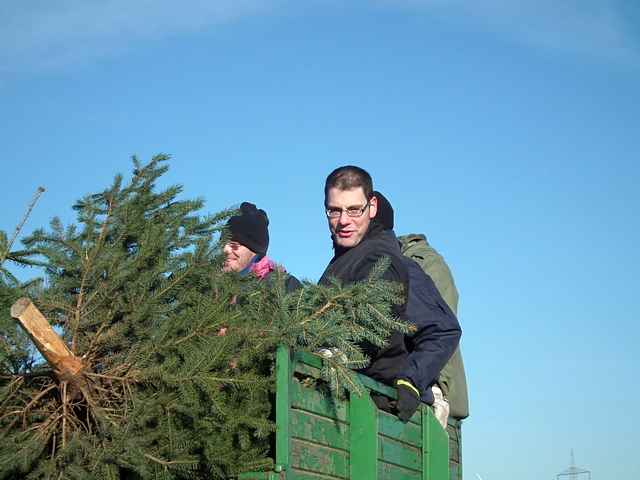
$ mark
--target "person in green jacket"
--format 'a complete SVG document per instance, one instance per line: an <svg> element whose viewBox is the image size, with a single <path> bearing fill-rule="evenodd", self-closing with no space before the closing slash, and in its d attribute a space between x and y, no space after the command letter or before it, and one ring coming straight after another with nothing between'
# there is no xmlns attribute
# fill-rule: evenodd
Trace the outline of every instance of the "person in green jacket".
<svg viewBox="0 0 640 480"><path fill-rule="evenodd" d="M443 257L430 245L424 234L410 234L398 237L401 244L402 253L416 261L432 279L442 297L453 312L457 315L458 300L459 296L453 277L449 268ZM438 381L441 389L450 406L450 416L456 419L463 419L469 417L469 408L466 378L462 356L459 346L441 372Z"/></svg>

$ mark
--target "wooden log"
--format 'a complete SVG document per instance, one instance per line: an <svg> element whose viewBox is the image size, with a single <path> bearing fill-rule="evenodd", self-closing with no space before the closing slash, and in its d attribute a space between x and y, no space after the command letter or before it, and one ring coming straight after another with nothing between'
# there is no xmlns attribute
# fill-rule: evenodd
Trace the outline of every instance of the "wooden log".
<svg viewBox="0 0 640 480"><path fill-rule="evenodd" d="M11 308L11 316L16 319L32 340L39 351L51 366L60 380L75 383L80 382L79 377L84 367L82 360L74 355L62 339L53 329L47 320L30 299L23 297L16 301Z"/></svg>

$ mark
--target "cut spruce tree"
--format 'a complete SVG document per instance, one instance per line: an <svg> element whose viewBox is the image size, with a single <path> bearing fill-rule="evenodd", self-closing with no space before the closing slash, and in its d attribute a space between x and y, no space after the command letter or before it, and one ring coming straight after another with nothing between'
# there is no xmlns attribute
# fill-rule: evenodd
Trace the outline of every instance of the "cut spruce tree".
<svg viewBox="0 0 640 480"><path fill-rule="evenodd" d="M326 360L325 377L337 394L341 385L357 394L359 387L348 367L361 367L367 362L358 345L366 341L382 346L391 331L408 329L391 315L392 307L402 299L401 287L379 279L387 264L379 263L368 282L346 288L337 283L325 288L304 282L301 289L288 294L284 288L286 272L276 271L266 280L221 272L221 250L225 237L224 225L233 210L202 217L202 200L179 200L182 189L176 185L160 191L156 183L167 169L166 156L157 156L144 166L134 159L133 177L126 183L120 175L106 191L87 196L76 204L77 224L65 227L55 218L49 230L39 230L23 240L30 260L44 265L47 287L14 303L11 313L32 341L31 353L17 369L3 362L0 374L0 478L39 478L64 479L231 478L241 471L271 468L270 436L272 432L273 358L278 344L312 352L332 346L345 354ZM9 354L16 347L9 342L9 327L3 323L2 339Z"/></svg>

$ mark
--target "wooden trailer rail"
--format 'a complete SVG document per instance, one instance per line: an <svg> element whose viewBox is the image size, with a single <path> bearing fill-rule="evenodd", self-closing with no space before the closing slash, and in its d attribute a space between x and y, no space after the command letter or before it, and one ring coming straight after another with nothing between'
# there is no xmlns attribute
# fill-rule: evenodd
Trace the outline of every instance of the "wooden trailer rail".
<svg viewBox="0 0 640 480"><path fill-rule="evenodd" d="M454 460L450 466L449 453L450 439L435 418L430 407L423 405L405 425L393 415L378 410L368 394L341 400L300 379L306 377L319 378L323 360L315 356L303 353L292 353L283 346L277 351L276 372L276 435L275 468L273 472L248 472L239 475L240 480L460 480L462 474ZM361 375L360 379L368 390L395 398L395 390ZM457 434L451 446L455 449L459 449Z"/></svg>

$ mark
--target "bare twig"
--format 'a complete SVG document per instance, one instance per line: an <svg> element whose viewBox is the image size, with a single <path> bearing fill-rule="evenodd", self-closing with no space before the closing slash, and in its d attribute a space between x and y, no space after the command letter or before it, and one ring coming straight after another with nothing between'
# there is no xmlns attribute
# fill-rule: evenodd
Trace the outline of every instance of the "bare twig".
<svg viewBox="0 0 640 480"><path fill-rule="evenodd" d="M24 377L20 376L18 377L8 377L12 379L8 386L8 390L10 390L10 392L6 397L0 406L0 412L4 408L6 404L10 401L19 390L20 385L24 382Z"/></svg>
<svg viewBox="0 0 640 480"><path fill-rule="evenodd" d="M301 324L299 325L303 325L311 321L320 316L326 311L336 306L335 300L339 298L344 295L340 295L336 297L335 296L334 300L328 302L322 307L307 318L299 323Z"/></svg>
<svg viewBox="0 0 640 480"><path fill-rule="evenodd" d="M171 466L174 465L184 465L193 464L197 463L197 461L187 460L181 460L167 461L153 456L149 454L144 454L144 457L165 467Z"/></svg>
<svg viewBox="0 0 640 480"><path fill-rule="evenodd" d="M66 438L67 416L67 399L68 401L67 392L67 382L62 382L62 404L63 408L62 427L62 448L64 449L66 445Z"/></svg>
<svg viewBox="0 0 640 480"><path fill-rule="evenodd" d="M51 451L51 455L50 459L52 460L55 458L56 446L56 432L53 433L53 438Z"/></svg>
<svg viewBox="0 0 640 480"><path fill-rule="evenodd" d="M101 324L96 333L93 337L89 346L86 352L83 357L87 358L94 353L94 348L97 344L97 342L101 335L103 331L111 320L111 311L109 311L109 314L105 316L105 317Z"/></svg>
<svg viewBox="0 0 640 480"><path fill-rule="evenodd" d="M194 265L190 266L186 269L172 281L163 289L158 293L153 296L156 298L161 298L166 292L170 290L182 281L183 278L192 270L194 266L192 266Z"/></svg>
<svg viewBox="0 0 640 480"><path fill-rule="evenodd" d="M193 332L173 342L173 345L176 346L195 337L201 336L205 336L207 331L212 331L221 326L219 325L207 325L207 321L203 321L195 328Z"/></svg>
<svg viewBox="0 0 640 480"><path fill-rule="evenodd" d="M89 377L95 377L107 379L111 380L115 380L124 382L129 381L134 381L134 379L133 378L123 377L112 376L108 375L100 374L89 372L85 372L85 374Z"/></svg>
<svg viewBox="0 0 640 480"><path fill-rule="evenodd" d="M3 264L9 254L14 243L36 204L42 194L45 190L43 186L39 186L36 191L22 219L16 228L11 239L7 245L6 251L1 254L0 261L0 266Z"/></svg>
<svg viewBox="0 0 640 480"><path fill-rule="evenodd" d="M56 385L52 384L37 395L29 402L22 411L23 421L23 428L26 428L26 416L29 410L43 397L50 391L56 387Z"/></svg>
<svg viewBox="0 0 640 480"><path fill-rule="evenodd" d="M23 379L46 378L54 378L54 372L50 370L45 371L35 372L28 372L19 374L9 375L0 375L0 379L4 380L15 379L20 379L25 380Z"/></svg>

